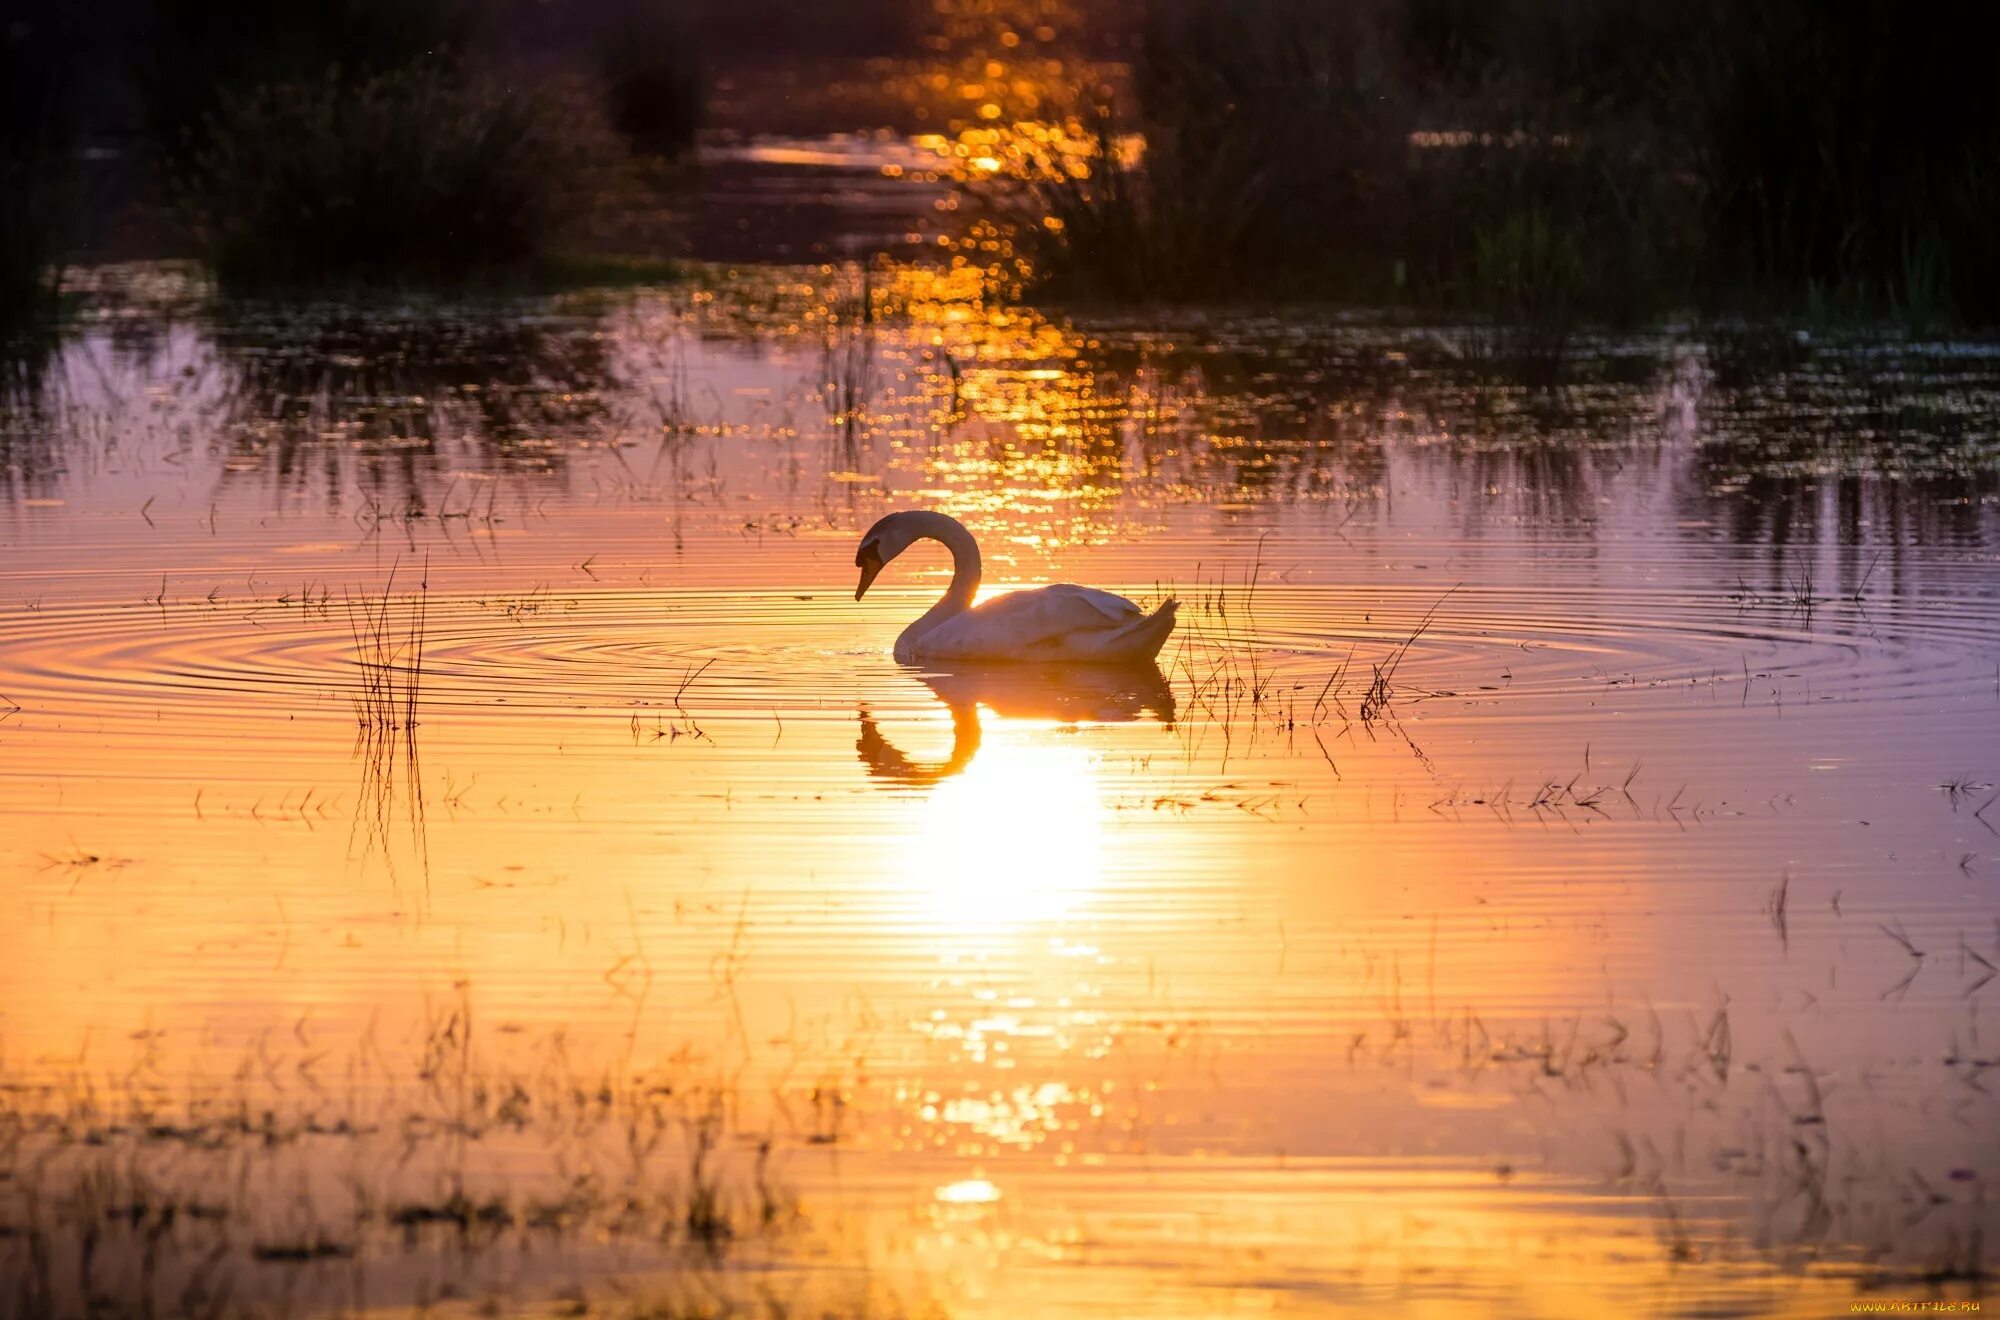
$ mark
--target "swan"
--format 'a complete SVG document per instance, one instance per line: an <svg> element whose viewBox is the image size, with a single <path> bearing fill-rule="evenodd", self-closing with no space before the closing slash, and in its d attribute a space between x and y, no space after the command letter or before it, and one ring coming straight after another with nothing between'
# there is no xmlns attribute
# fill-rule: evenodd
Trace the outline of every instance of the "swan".
<svg viewBox="0 0 2000 1320"><path fill-rule="evenodd" d="M982 564L975 538L962 522L933 511L901 511L881 517L864 535L854 561L862 573L854 596L859 602L885 565L922 538L941 541L953 554L954 574L943 598L901 632L894 646L894 658L904 664L937 661L1011 661L1133 663L1153 660L1174 627L1177 601L1170 598L1150 614L1121 596L1068 583L1012 592L973 607L972 602L981 582Z"/></svg>

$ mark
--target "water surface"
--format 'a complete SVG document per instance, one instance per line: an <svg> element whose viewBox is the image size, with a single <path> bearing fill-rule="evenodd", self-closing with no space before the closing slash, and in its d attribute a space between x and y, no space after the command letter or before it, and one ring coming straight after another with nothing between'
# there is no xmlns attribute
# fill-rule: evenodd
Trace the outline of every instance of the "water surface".
<svg viewBox="0 0 2000 1320"><path fill-rule="evenodd" d="M88 1275L105 1295L274 1297L301 1311L481 1298L602 1303L704 1263L799 1299L827 1287L954 1315L1303 1313L1384 1304L1556 1313L1625 1309L1827 1312L1858 1296L1964 1295L1993 1231L1994 1112L1980 1012L2000 950L2000 600L2000 355L1980 344L1673 333L1584 344L1556 390L1525 387L1477 332L1364 318L1056 320L992 300L963 268L712 267L673 287L470 304L218 309L157 267L101 273L95 315L0 422L1 1042L10 1146L0 1212L8 1272L75 1286L80 1223L107 1223ZM888 648L950 573L938 547L911 552L855 603L853 545L874 517L904 506L948 510L980 536L991 591L1065 579L1184 604L1157 679L1054 682L898 667Z"/></svg>

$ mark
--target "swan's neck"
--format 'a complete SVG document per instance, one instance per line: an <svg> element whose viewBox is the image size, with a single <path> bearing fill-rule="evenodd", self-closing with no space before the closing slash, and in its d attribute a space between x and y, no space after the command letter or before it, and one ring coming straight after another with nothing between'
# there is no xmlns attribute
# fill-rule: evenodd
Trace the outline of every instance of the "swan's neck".
<svg viewBox="0 0 2000 1320"><path fill-rule="evenodd" d="M917 538L936 539L948 548L953 558L954 574L942 598L923 615L906 628L898 639L898 650L905 648L939 624L968 610L982 581L982 561L976 541L968 529L948 515L923 512L908 515L916 527Z"/></svg>

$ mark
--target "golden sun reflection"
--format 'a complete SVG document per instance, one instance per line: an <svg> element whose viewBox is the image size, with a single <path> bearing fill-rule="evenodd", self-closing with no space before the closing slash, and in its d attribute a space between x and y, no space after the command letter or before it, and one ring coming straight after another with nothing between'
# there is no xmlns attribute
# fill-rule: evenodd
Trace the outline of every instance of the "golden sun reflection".
<svg viewBox="0 0 2000 1320"><path fill-rule="evenodd" d="M1044 728L1010 724L1007 736L987 742L963 774L939 784L923 803L902 860L901 873L943 929L970 934L1008 930L1063 919L1077 911L1099 887L1102 861L1101 795L1092 758L1084 751L1033 740Z"/></svg>
<svg viewBox="0 0 2000 1320"><path fill-rule="evenodd" d="M935 1200L952 1205L982 1205L994 1203L1001 1199L1002 1193L996 1185L984 1177L973 1177L941 1186L934 1192Z"/></svg>

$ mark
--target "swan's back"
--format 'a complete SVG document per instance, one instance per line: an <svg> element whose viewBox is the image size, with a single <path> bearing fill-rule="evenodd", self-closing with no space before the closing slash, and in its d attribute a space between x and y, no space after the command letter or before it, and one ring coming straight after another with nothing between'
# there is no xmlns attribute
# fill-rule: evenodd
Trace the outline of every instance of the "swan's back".
<svg viewBox="0 0 2000 1320"><path fill-rule="evenodd" d="M1177 602L1169 599L1149 615L1129 600L1110 592L1069 584L1007 593L943 622L906 644L899 640L896 657L901 660L988 659L1139 663L1155 657L1174 627Z"/></svg>

